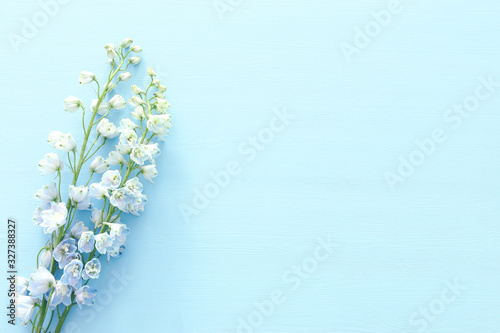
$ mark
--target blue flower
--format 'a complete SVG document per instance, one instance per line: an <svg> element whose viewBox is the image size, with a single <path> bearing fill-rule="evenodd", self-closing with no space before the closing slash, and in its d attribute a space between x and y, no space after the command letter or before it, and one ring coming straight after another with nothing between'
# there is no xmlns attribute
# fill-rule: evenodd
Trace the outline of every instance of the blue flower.
<svg viewBox="0 0 500 333"><path fill-rule="evenodd" d="M85 225L82 221L78 221L72 228L70 232L70 236L73 238L78 239L81 237L82 233L89 230L89 228L85 226Z"/></svg>
<svg viewBox="0 0 500 333"><path fill-rule="evenodd" d="M84 253L88 253L92 251L94 247L95 241L94 233L91 231L86 231L81 234L81 237L78 243L78 247L81 252Z"/></svg>
<svg viewBox="0 0 500 333"><path fill-rule="evenodd" d="M97 289L93 288L86 285L76 290L75 295L76 301L81 310L83 305L93 305L95 301L94 298L97 293Z"/></svg>
<svg viewBox="0 0 500 333"><path fill-rule="evenodd" d="M101 270L101 265L100 261L96 258L93 258L93 259L86 263L85 268L82 274L83 279L88 280L89 278L94 279L95 279L99 278L99 274Z"/></svg>
<svg viewBox="0 0 500 333"><path fill-rule="evenodd" d="M104 224L108 225L110 229L110 236L115 240L121 245L121 244L125 243L127 234L129 233L129 229L125 224L117 223L112 223L104 222Z"/></svg>
<svg viewBox="0 0 500 333"><path fill-rule="evenodd" d="M65 266L63 275L62 276L60 280L62 284L69 285L76 287L81 281L81 275L83 267L83 263L80 260L74 259L69 264Z"/></svg>
<svg viewBox="0 0 500 333"><path fill-rule="evenodd" d="M55 289L55 291L53 292L49 302L49 308L53 310L62 302L64 305L69 306L71 303L71 296L72 290L71 286L65 285L60 282L62 281L57 281Z"/></svg>
<svg viewBox="0 0 500 333"><path fill-rule="evenodd" d="M62 269L72 260L71 256L75 254L77 248L75 245L75 239L71 238L67 238L69 239L64 240L61 242L59 244L55 249L53 255L55 260L59 263L59 267Z"/></svg>

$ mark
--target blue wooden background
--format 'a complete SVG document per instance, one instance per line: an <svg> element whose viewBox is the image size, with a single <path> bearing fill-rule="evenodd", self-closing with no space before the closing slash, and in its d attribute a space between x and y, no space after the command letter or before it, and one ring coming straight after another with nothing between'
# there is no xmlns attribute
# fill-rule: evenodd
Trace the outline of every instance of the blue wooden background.
<svg viewBox="0 0 500 333"><path fill-rule="evenodd" d="M160 176L145 188L150 200L142 217L125 216L132 230L125 255L107 266L97 285L103 292L95 308L70 314L67 332L275 333L499 333L500 297L500 2L491 0L475 1L362 0L340 1L187 0L177 1L18 0L2 3L0 64L1 120L0 207L2 226L8 217L18 220L19 269L26 277L35 265L35 255L46 240L39 227L32 225L33 193L52 178L38 176L37 163L49 149L45 139L51 130L71 131L81 141L80 116L63 112L62 102L70 93L90 102L91 88L77 85L80 70L89 70L101 77L106 73L104 44L131 37L145 49L132 82L141 86L146 68L152 65L167 86L174 126L158 161ZM28 328L9 327L2 311L0 332L29 332ZM5 278L0 279L1 304L7 303ZM1 227L1 240L4 248L6 227ZM232 173L226 180L221 174L229 169ZM0 258L0 268L5 271L5 258ZM217 175L225 180L214 186ZM206 201L198 193L209 192Z"/></svg>

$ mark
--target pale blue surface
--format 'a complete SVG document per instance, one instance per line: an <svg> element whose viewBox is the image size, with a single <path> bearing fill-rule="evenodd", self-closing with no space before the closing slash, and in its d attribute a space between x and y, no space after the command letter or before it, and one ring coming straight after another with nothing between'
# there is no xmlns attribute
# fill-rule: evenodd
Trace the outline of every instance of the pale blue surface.
<svg viewBox="0 0 500 333"><path fill-rule="evenodd" d="M252 316L255 301L269 300L274 289L285 291L285 299L254 331L288 333L390 333L417 332L423 323L409 321L420 308L437 307L447 280L457 279L467 288L434 319L429 319L425 332L460 333L499 333L500 296L500 90L481 104L479 109L456 129L443 119L446 110L473 93L481 77L492 75L500 81L500 3L496 1L403 1L403 9L379 35L349 63L339 49L342 42L352 43L355 27L363 27L372 20L370 13L388 7L388 1L242 1L220 21L211 1L70 1L16 53L8 40L8 32L20 33L24 21L41 10L36 1L3 1L1 64L2 120L0 127L2 199L0 203L2 226L8 216L18 220L19 267L26 276L45 237L30 219L36 203L31 194L52 178L40 178L36 163L49 149L44 141L51 130L71 131L80 140L80 117L63 112L62 101L69 93L89 100L91 89L77 85L79 71L90 70L102 77L106 70L103 44L130 36L144 48L144 60L136 72L153 65L166 84L175 124L158 161L160 174L154 186L146 185L149 202L141 218L125 217L132 230L125 256L107 265L97 287L109 289L109 280L124 268L134 277L121 292L114 289L94 319L87 320L74 311L68 319L82 332L139 332L210 333L237 332L238 318ZM194 188L201 188L210 181L209 173L222 170L231 159L239 162L242 172L187 225L178 206L192 202ZM429 138L436 127L446 130L447 140L404 182L391 191L383 175L398 168L399 156L407 157L416 147L414 141ZM269 124L275 108L285 108L297 117L249 162L237 147ZM337 244L336 251L294 290L289 270L314 254L317 239L329 237ZM0 332L30 332L26 329L8 327L2 310ZM0 278L0 294L5 295L5 278ZM2 296L2 309L8 298Z"/></svg>

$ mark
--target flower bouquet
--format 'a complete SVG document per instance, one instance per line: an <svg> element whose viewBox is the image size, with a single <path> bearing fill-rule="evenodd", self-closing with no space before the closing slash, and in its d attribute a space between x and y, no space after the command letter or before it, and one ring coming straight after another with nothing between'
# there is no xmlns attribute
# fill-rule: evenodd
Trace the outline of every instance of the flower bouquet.
<svg viewBox="0 0 500 333"><path fill-rule="evenodd" d="M54 175L54 181L38 190L34 196L41 203L34 213L33 220L49 238L36 257L37 270L28 278L17 277L15 301L17 310L16 315L23 325L31 324L33 333L47 332L54 324L56 333L60 332L71 309L76 305L80 308L93 305L97 291L92 285L92 281L99 278L102 263L122 255L129 230L120 218L123 212L137 215L144 210L147 198L143 192L142 177L152 183L157 174L155 159L160 153L156 139L162 140L169 132L172 117L167 112L170 106L164 95L166 87L161 84L152 68L148 68L149 85L143 89L135 85L131 86L132 96L127 102L135 108L128 117L121 119L118 126L108 119L108 114L128 107L124 97L111 93L116 86L130 80L132 76L128 68L141 62L141 58L137 54L143 51L140 46L132 45L132 39L125 39L121 44L105 44L110 70L107 79L100 82L92 72L82 71L79 78L79 84L95 84L96 98L92 100L88 111L80 99L70 96L64 100L65 112L82 112L83 143L77 144L71 134L57 131L50 133L47 143L64 157L65 164L56 152L47 153L38 165L43 175ZM100 149L114 142L114 149L105 158L99 154ZM88 221L80 216L81 210L92 210ZM65 165L70 171L70 177L63 179L62 170ZM80 173L88 168L88 177Z"/></svg>

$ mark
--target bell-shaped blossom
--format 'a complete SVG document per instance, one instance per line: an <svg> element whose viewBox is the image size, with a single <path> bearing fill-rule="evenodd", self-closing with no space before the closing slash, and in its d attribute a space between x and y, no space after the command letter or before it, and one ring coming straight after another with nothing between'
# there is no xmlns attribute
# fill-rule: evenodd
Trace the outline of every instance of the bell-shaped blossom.
<svg viewBox="0 0 500 333"><path fill-rule="evenodd" d="M63 164L56 153L49 153L44 156L44 157L39 163L38 165L42 175L47 175L63 169Z"/></svg>
<svg viewBox="0 0 500 333"><path fill-rule="evenodd" d="M115 138L119 134L115 125L106 118L103 118L99 123L96 128L97 133L98 133L107 138Z"/></svg>
<svg viewBox="0 0 500 333"><path fill-rule="evenodd" d="M88 190L89 190L86 186L82 185L78 186L70 185L69 188L69 198L75 203L77 203L85 200L88 194Z"/></svg>
<svg viewBox="0 0 500 333"><path fill-rule="evenodd" d="M156 104L155 102L156 107L156 111L160 114L165 114L170 107L170 105L168 101L164 99L156 98Z"/></svg>
<svg viewBox="0 0 500 333"><path fill-rule="evenodd" d="M86 84L90 83L94 80L96 79L95 73L94 75L93 73L86 71L82 71L79 77L79 83L82 84Z"/></svg>
<svg viewBox="0 0 500 333"><path fill-rule="evenodd" d="M145 179L152 183L154 183L152 179L156 177L158 173L155 165L153 164L150 165L142 166L141 165L140 169Z"/></svg>
<svg viewBox="0 0 500 333"><path fill-rule="evenodd" d="M74 112L78 110L79 108L83 106L83 105L82 101L78 98L71 95L64 100L63 104L65 111L70 112Z"/></svg>
<svg viewBox="0 0 500 333"><path fill-rule="evenodd" d="M89 196L92 198L99 199L103 199L107 197L109 197L109 188L104 186L100 183L94 183L89 186Z"/></svg>
<svg viewBox="0 0 500 333"><path fill-rule="evenodd" d="M170 114L161 114L159 115L151 115L148 120L147 123L147 128L161 139L165 135L169 134L169 130L172 124L171 123L171 118Z"/></svg>
<svg viewBox="0 0 500 333"><path fill-rule="evenodd" d="M111 151L109 154L107 159L106 160L109 165L123 165L127 164L127 162L124 157L120 152L116 151Z"/></svg>
<svg viewBox="0 0 500 333"><path fill-rule="evenodd" d="M129 232L129 228L124 224L120 223L112 223L104 222L104 224L108 225L110 229L110 236L119 243L122 244L126 242L126 237Z"/></svg>
<svg viewBox="0 0 500 333"><path fill-rule="evenodd" d="M126 146L133 147L136 145L137 141L137 132L136 134L134 130L129 130L124 130L120 135L120 142L121 144Z"/></svg>
<svg viewBox="0 0 500 333"><path fill-rule="evenodd" d="M117 55L115 47L115 45L108 43L105 46L106 51L109 59L114 59Z"/></svg>
<svg viewBox="0 0 500 333"><path fill-rule="evenodd" d="M111 257L117 258L121 256L125 249L125 245L122 243L117 242L119 241L114 240L113 245L110 249L109 248L106 254L107 256L107 261L109 262Z"/></svg>
<svg viewBox="0 0 500 333"><path fill-rule="evenodd" d="M28 290L32 296L37 296L42 295L46 293L53 288L56 284L54 276L44 267L40 266L37 271L30 276Z"/></svg>
<svg viewBox="0 0 500 333"><path fill-rule="evenodd" d="M65 224L67 216L67 211L65 203L56 203L52 202L49 209L41 211L41 215L42 221L40 224L41 227L44 227L44 233L46 234L54 232L57 229Z"/></svg>
<svg viewBox="0 0 500 333"><path fill-rule="evenodd" d="M76 143L71 133L66 133L66 134L59 131L54 131L49 134L48 140L47 140L50 145L55 148L61 150L65 152L76 151Z"/></svg>
<svg viewBox="0 0 500 333"><path fill-rule="evenodd" d="M109 104L104 101L101 101L97 110L98 115L102 115L106 114L109 108ZM93 99L91 103L91 111L94 112L97 105L98 100L97 99Z"/></svg>
<svg viewBox="0 0 500 333"><path fill-rule="evenodd" d="M139 120L143 120L146 119L146 114L143 106L138 106L133 110L135 111L131 112L131 116L135 119Z"/></svg>
<svg viewBox="0 0 500 333"><path fill-rule="evenodd" d="M97 228L102 225L102 214L103 216L102 209L93 208L92 211L90 219L94 224L95 226L95 228Z"/></svg>
<svg viewBox="0 0 500 333"><path fill-rule="evenodd" d="M80 309L82 309L84 304L85 305L92 305L95 303L95 299L94 299L97 294L97 289L93 288L86 285L75 291L75 298L78 305Z"/></svg>
<svg viewBox="0 0 500 333"><path fill-rule="evenodd" d="M134 198L130 190L124 187L118 189L113 191L110 197L110 203L114 206L121 210L126 212L128 205L133 204L134 200Z"/></svg>
<svg viewBox="0 0 500 333"><path fill-rule="evenodd" d="M117 110L122 109L126 107L126 101L120 95L116 95L112 97L108 103L108 104L112 109L116 109Z"/></svg>
<svg viewBox="0 0 500 333"><path fill-rule="evenodd" d="M136 95L144 94L145 93L144 90L143 90L136 85L132 85L131 88L132 92Z"/></svg>
<svg viewBox="0 0 500 333"><path fill-rule="evenodd" d="M149 156L146 149L146 145L140 144L132 148L132 153L131 151L130 157L135 163L141 166L143 165L146 160L148 160Z"/></svg>
<svg viewBox="0 0 500 333"><path fill-rule="evenodd" d="M102 176L101 181L101 185L105 187L110 189L114 189L118 188L121 182L121 176L119 171L117 170L107 170Z"/></svg>
<svg viewBox="0 0 500 333"><path fill-rule="evenodd" d="M81 235L85 232L89 230L89 228L85 226L84 222L80 221L77 221L70 231L70 237L71 237L77 240L80 239Z"/></svg>
<svg viewBox="0 0 500 333"><path fill-rule="evenodd" d="M105 254L108 248L110 248L113 244L113 240L109 234L107 233L102 233L95 236L95 246L98 252L102 254Z"/></svg>
<svg viewBox="0 0 500 333"><path fill-rule="evenodd" d="M75 245L76 241L72 238L68 238L68 239L62 241L58 244L54 250L54 254L53 255L55 260L59 263L59 266L62 270L71 260L72 262L72 255L74 255L77 249Z"/></svg>
<svg viewBox="0 0 500 333"><path fill-rule="evenodd" d="M35 305L41 301L38 297L25 296L21 295L16 298L16 317L21 319L21 326L25 326L31 319L34 313L35 309Z"/></svg>
<svg viewBox="0 0 500 333"><path fill-rule="evenodd" d="M109 164L106 159L105 159L101 156L96 156L91 163L89 167L89 172L100 173L102 173L108 170L110 164Z"/></svg>
<svg viewBox="0 0 500 333"><path fill-rule="evenodd" d="M126 155L130 154L131 150L132 150L132 146L131 146L127 144L123 144L120 142L119 141L117 145L115 145L115 149L120 153L124 155Z"/></svg>
<svg viewBox="0 0 500 333"><path fill-rule="evenodd" d="M47 204L42 205L45 207L41 208L43 207L37 207L33 213L33 215L32 219L35 225L40 225L43 221L42 216L41 218L41 213L45 210L51 206Z"/></svg>
<svg viewBox="0 0 500 333"><path fill-rule="evenodd" d="M35 193L34 198L45 204L49 204L50 202L55 201L58 197L58 189L55 183L50 183L49 185L45 185Z"/></svg>
<svg viewBox="0 0 500 333"><path fill-rule="evenodd" d="M95 239L94 233L91 231L87 231L82 234L82 235L78 243L78 249L83 253L89 253L94 249Z"/></svg>
<svg viewBox="0 0 500 333"><path fill-rule="evenodd" d="M153 69L152 67L148 67L147 70L148 75L152 77L155 77L156 75L156 74Z"/></svg>
<svg viewBox="0 0 500 333"><path fill-rule="evenodd" d="M72 287L68 285L62 284L61 281L57 281L55 289L49 301L49 309L54 310L58 305L62 303L66 306L67 306L71 305L71 301Z"/></svg>
<svg viewBox="0 0 500 333"><path fill-rule="evenodd" d="M81 275L83 267L83 263L79 260L74 259L76 260L73 260L68 264L64 267L64 272L60 279L61 283L66 285L70 285L74 287L78 285L81 280Z"/></svg>
<svg viewBox="0 0 500 333"><path fill-rule="evenodd" d="M101 265L100 261L96 258L93 258L93 259L86 263L84 269L82 273L82 278L86 280L91 279L95 279L99 278L99 274L101 270Z"/></svg>
<svg viewBox="0 0 500 333"><path fill-rule="evenodd" d="M129 118L122 118L120 122L119 131L122 132L130 130L135 130L133 129L140 127Z"/></svg>
<svg viewBox="0 0 500 333"><path fill-rule="evenodd" d="M123 72L125 73L121 73L118 77L119 81L121 81L125 82L129 80L132 76L130 72Z"/></svg>
<svg viewBox="0 0 500 333"><path fill-rule="evenodd" d="M18 295L26 295L29 284L29 280L23 277L17 276L16 277L16 283L15 294Z"/></svg>
<svg viewBox="0 0 500 333"><path fill-rule="evenodd" d="M147 105L146 104L146 102L139 97L137 96L133 96L127 101L133 106Z"/></svg>
<svg viewBox="0 0 500 333"><path fill-rule="evenodd" d="M41 254L40 256L39 263L42 266L48 269L50 268L52 262L53 256L52 250L48 249L45 249Z"/></svg>

